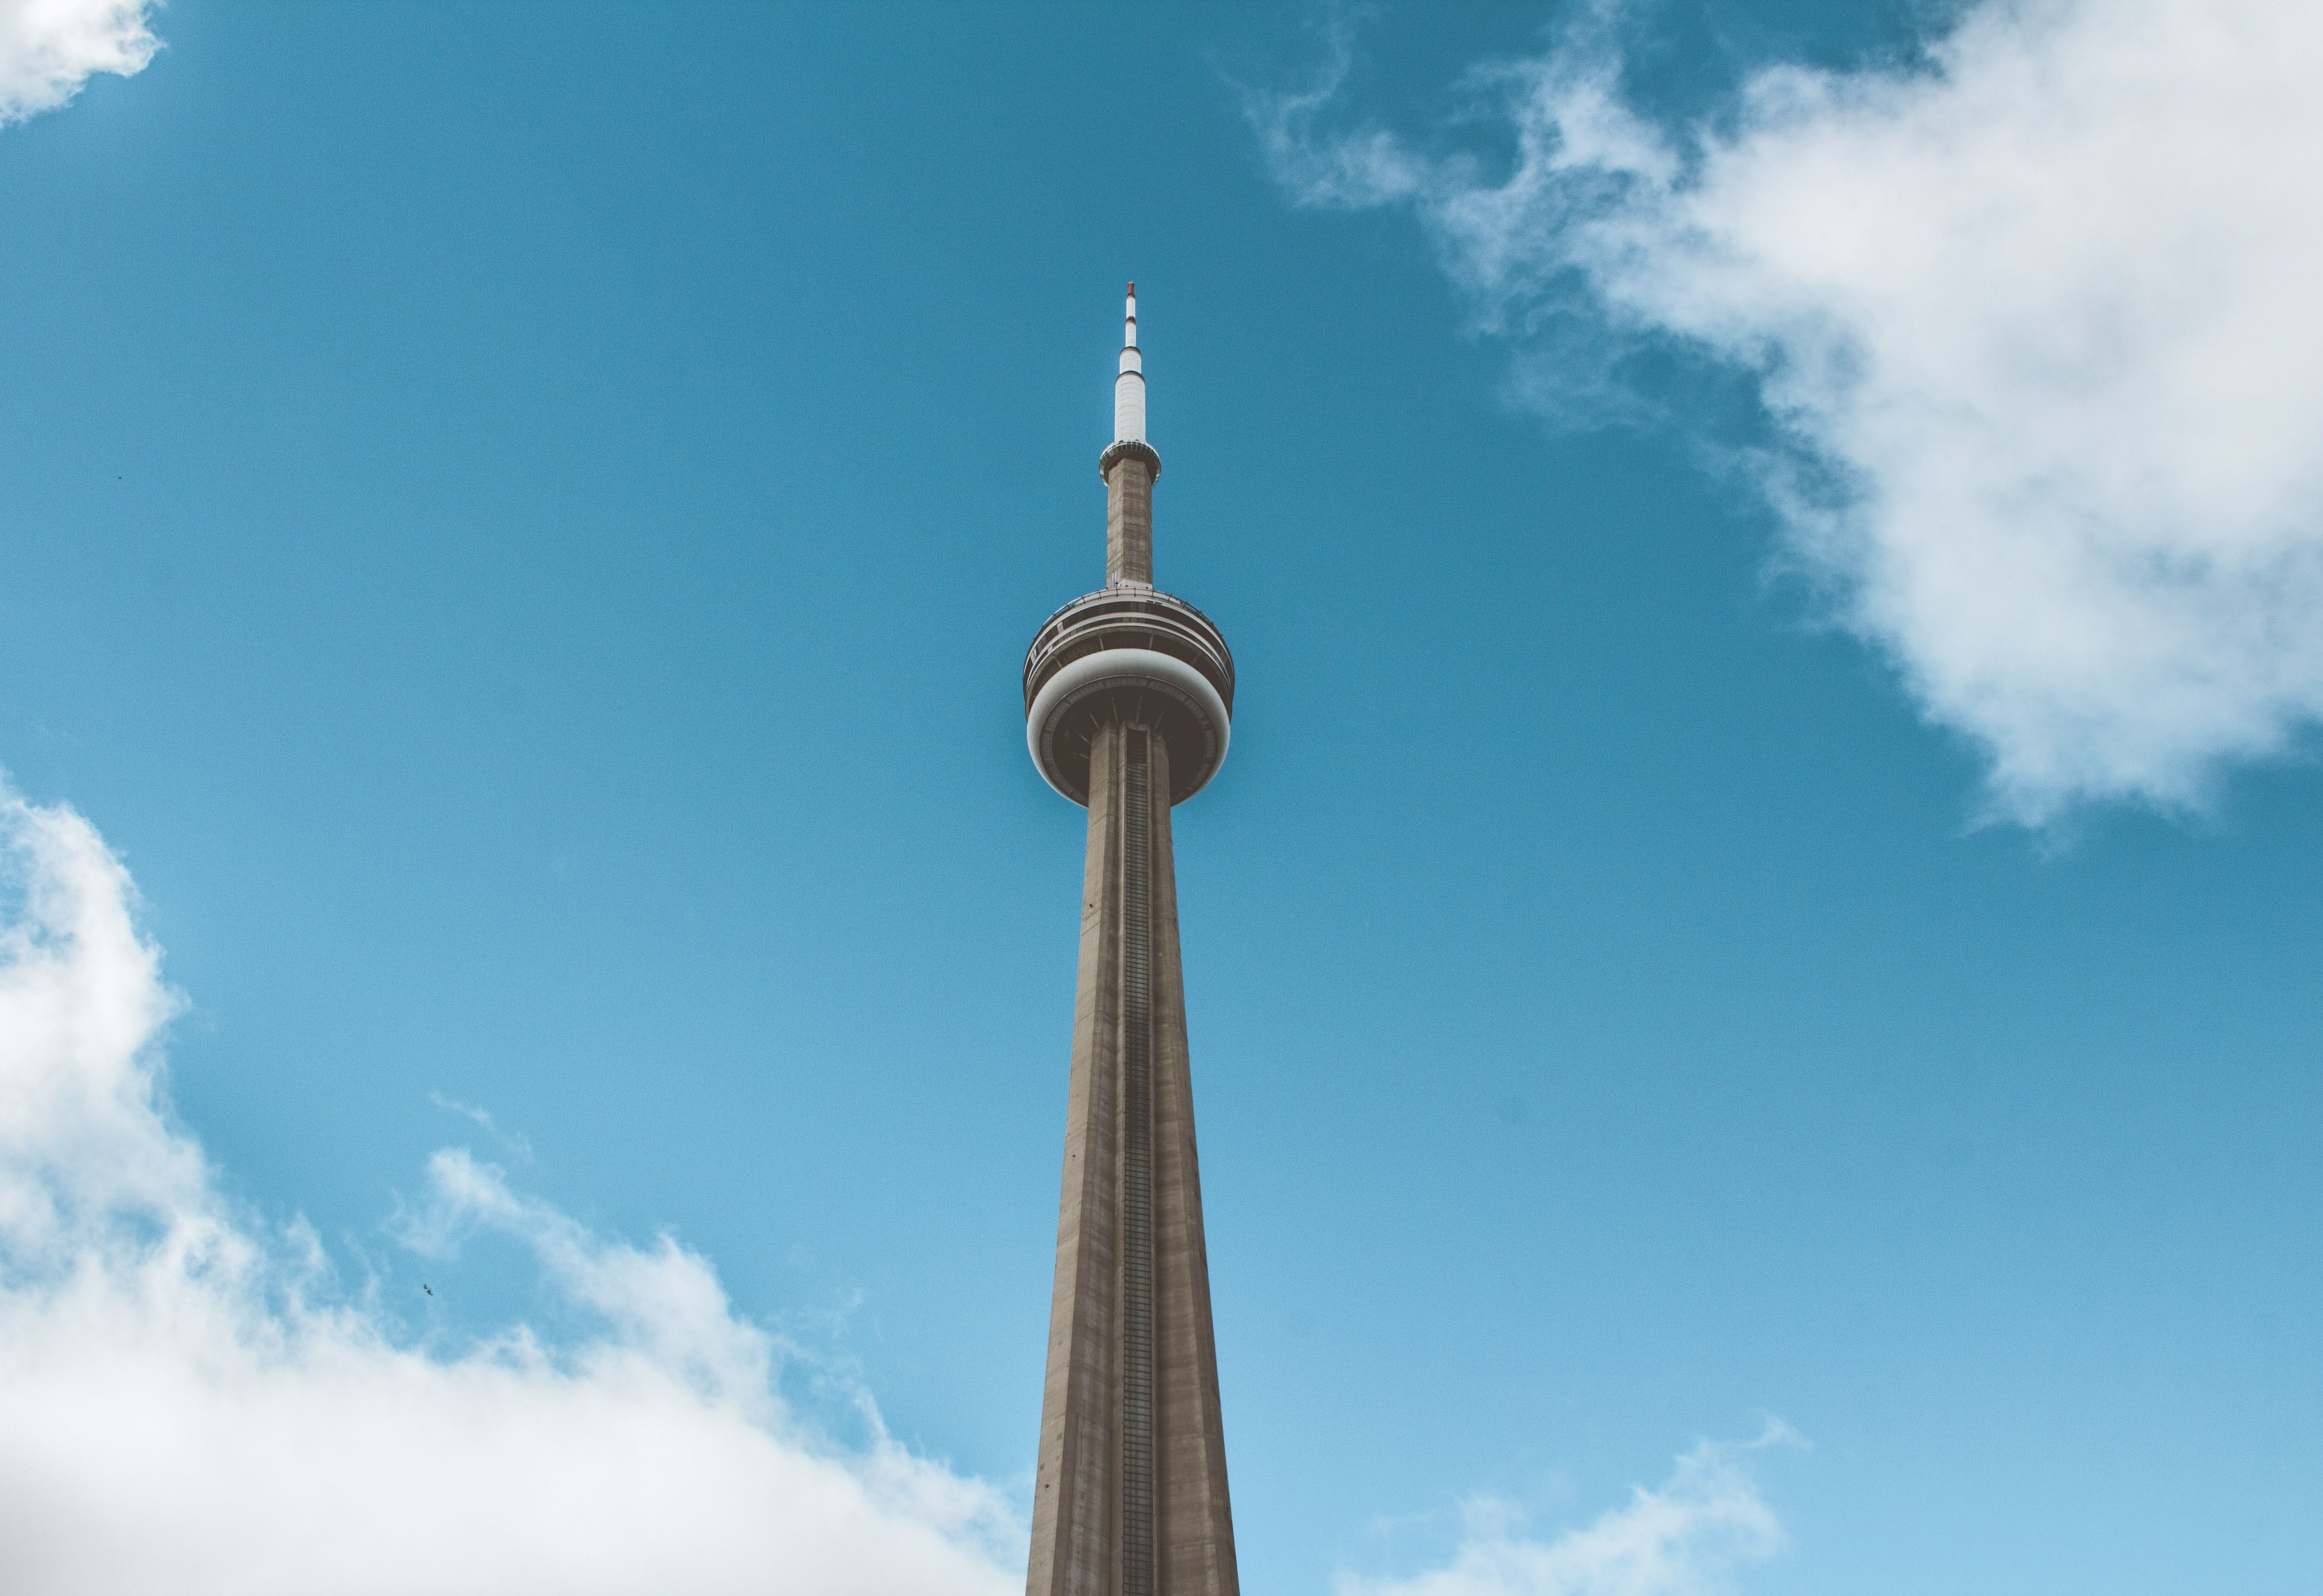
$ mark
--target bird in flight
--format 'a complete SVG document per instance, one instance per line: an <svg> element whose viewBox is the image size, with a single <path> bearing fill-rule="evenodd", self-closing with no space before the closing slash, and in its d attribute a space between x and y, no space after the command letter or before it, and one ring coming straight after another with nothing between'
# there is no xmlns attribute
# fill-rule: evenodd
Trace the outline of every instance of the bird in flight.
<svg viewBox="0 0 2323 1596"><path fill-rule="evenodd" d="M431 1287L423 1282L423 1291L432 1297L434 1294Z"/></svg>

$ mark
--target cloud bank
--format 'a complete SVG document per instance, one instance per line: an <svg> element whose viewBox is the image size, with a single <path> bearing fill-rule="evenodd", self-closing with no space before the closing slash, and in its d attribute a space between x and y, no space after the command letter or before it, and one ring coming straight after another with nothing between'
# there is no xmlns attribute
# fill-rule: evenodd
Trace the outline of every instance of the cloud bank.
<svg viewBox="0 0 2323 1596"><path fill-rule="evenodd" d="M734 1313L707 1261L665 1237L646 1249L600 1237L459 1150L438 1153L407 1240L424 1248L480 1225L527 1244L561 1302L596 1327L560 1344L515 1325L483 1344L452 1350L413 1341L367 1294L338 1291L317 1239L302 1224L270 1231L222 1196L199 1147L162 1112L159 1035L176 1008L122 866L82 817L0 791L0 1534L10 1591L30 1596L137 1593L536 1593L782 1591L804 1596L941 1591L959 1596L1009 1596L1022 1586L1020 1531L1000 1494L884 1439L845 1448L786 1410L774 1382L787 1349Z"/></svg>
<svg viewBox="0 0 2323 1596"><path fill-rule="evenodd" d="M154 0L0 0L0 127L69 102L90 76L102 71L127 77L143 69L161 45L148 26Z"/></svg>
<svg viewBox="0 0 2323 1596"><path fill-rule="evenodd" d="M1479 1501L1466 1508L1464 1539L1447 1566L1405 1579L1375 1579L1343 1574L1335 1584L1339 1596L1712 1596L1731 1589L1740 1566L1775 1555L1785 1546L1781 1526L1742 1464L1743 1452L1796 1438L1777 1425L1748 1448L1705 1442L1679 1459L1670 1480L1657 1491L1638 1487L1626 1505L1608 1512L1593 1523L1543 1542L1522 1534L1522 1517L1500 1501Z"/></svg>
<svg viewBox="0 0 2323 1596"><path fill-rule="evenodd" d="M1983 0L1915 62L1831 72L1783 65L1757 71L1716 118L1679 125L1638 107L1605 26L1591 23L1541 57L1480 66L1463 86L1475 113L1515 153L1495 159L1350 123L1340 91L1347 60L1313 93L1253 96L1248 108L1276 176L1304 204L1409 208L1483 328L1519 344L1515 390L1562 420L1636 413L1639 390L1618 381L1622 350L1676 351L1698 374L1740 373L1754 384L1779 442L1745 463L1784 527L1789 563L1829 592L1836 618L1890 659L1926 718L1963 736L1985 757L1994 813L2036 826L2088 800L2199 808L2228 766L2294 750L2323 713L2323 304L2312 285L2322 252L2323 8L2257 0Z"/></svg>

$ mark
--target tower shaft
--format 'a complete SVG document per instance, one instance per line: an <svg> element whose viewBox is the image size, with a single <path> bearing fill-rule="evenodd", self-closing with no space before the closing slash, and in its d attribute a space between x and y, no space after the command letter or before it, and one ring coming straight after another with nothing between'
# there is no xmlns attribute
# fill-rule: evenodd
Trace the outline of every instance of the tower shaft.
<svg viewBox="0 0 2323 1596"><path fill-rule="evenodd" d="M1106 585L1051 614L1028 650L1024 678L1029 752L1051 786L1088 807L1087 848L1064 1167L1028 1574L1028 1596L1238 1596L1191 1096L1171 842L1171 806L1207 784L1226 754L1235 681L1225 638L1200 610L1152 587L1152 491L1161 460L1145 438L1145 388L1131 283L1115 397L1115 436L1098 461L1107 491Z"/></svg>
<svg viewBox="0 0 2323 1596"><path fill-rule="evenodd" d="M1107 489L1107 527L1106 559L1108 584L1152 585L1153 579L1152 518L1152 490L1155 474L1149 458L1139 452L1121 451L1104 472Z"/></svg>
<svg viewBox="0 0 2323 1596"><path fill-rule="evenodd" d="M1027 1596L1238 1596L1211 1317L1177 930L1167 739L1127 706L1091 729L1084 898L1063 1186Z"/></svg>

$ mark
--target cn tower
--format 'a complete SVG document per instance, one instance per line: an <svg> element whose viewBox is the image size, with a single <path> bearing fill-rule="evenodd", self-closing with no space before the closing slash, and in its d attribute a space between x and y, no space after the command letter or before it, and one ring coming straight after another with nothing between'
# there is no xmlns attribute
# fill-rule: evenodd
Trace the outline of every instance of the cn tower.
<svg viewBox="0 0 2323 1596"><path fill-rule="evenodd" d="M1115 398L1114 437L1098 460L1107 495L1106 585L1059 609L1036 634L1023 674L1031 757L1051 788L1088 809L1087 848L1062 1188L1033 1521L1027 1596L1238 1596L1211 1313L1178 934L1170 812L1212 779L1226 754L1235 676L1219 630L1197 609L1153 587L1152 495L1161 460L1146 438L1145 388L1132 282Z"/></svg>

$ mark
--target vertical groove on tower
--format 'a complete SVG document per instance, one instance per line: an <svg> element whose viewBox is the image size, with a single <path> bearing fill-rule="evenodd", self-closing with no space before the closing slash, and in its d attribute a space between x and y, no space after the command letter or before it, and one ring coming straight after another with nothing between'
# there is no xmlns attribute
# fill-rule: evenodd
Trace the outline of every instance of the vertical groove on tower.
<svg viewBox="0 0 2323 1596"><path fill-rule="evenodd" d="M1124 807L1123 1046L1124 1076L1123 1232L1122 1596L1154 1596L1154 1421L1152 1170L1151 801L1149 730L1127 728Z"/></svg>

